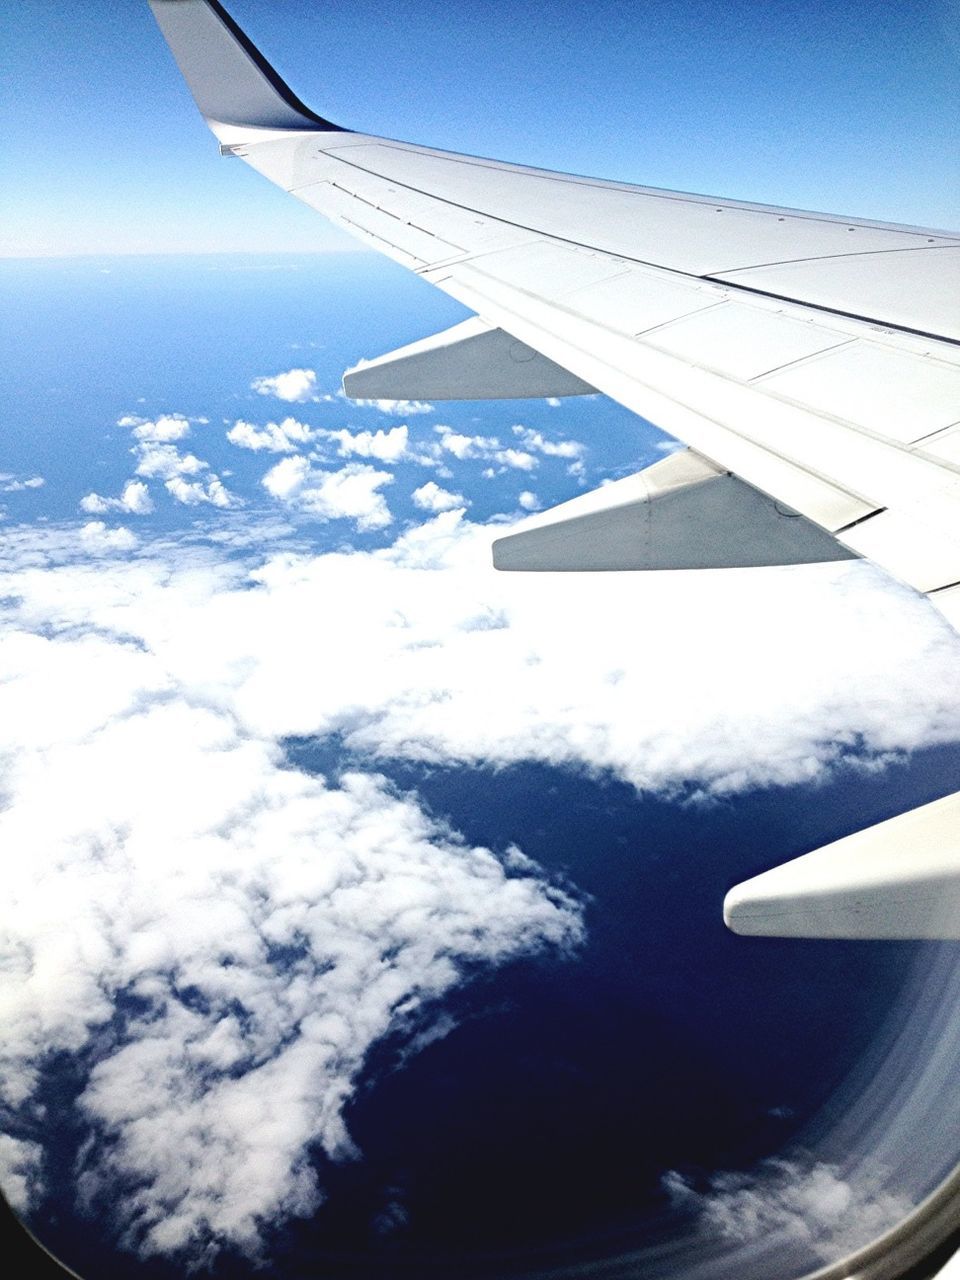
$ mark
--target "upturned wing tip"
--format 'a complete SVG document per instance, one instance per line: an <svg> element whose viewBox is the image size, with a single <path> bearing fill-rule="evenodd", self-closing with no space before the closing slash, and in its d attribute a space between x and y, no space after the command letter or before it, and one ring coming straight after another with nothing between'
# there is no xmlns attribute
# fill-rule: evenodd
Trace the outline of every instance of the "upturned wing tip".
<svg viewBox="0 0 960 1280"><path fill-rule="evenodd" d="M218 126L292 130L342 130L339 126L318 115L303 104L217 0L147 0L198 107L216 133Z"/></svg>

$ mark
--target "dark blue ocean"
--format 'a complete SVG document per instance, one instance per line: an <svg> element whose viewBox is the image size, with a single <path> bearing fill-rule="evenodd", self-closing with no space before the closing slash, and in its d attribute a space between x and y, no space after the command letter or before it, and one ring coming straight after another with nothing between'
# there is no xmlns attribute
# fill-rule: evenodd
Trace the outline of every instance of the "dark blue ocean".
<svg viewBox="0 0 960 1280"><path fill-rule="evenodd" d="M377 760L377 769L474 843L502 852L514 843L584 904L587 941L567 959L547 953L478 972L434 1012L435 1026L452 1028L410 1055L406 1040L387 1038L370 1054L345 1119L361 1156L337 1164L318 1154L328 1198L313 1217L270 1227L266 1266L226 1251L208 1265L215 1280L268 1275L284 1280L679 1274L709 1261L717 1244L698 1237L693 1214L670 1197L662 1179L671 1170L703 1188L717 1171L748 1170L772 1155L851 1168L870 1155L871 1121L860 1121L861 1153L841 1117L860 1079L875 1089L906 1035L924 1054L927 1013L958 994L953 944L798 941L737 938L724 928L720 908L727 889L746 877L957 787L960 746L924 750L874 773L842 766L827 784L764 790L712 801L644 796L614 777L531 764L494 769ZM84 492L117 493L131 470L119 417L175 412L211 421L203 453L257 513L263 459L227 447L221 424L254 411L237 388L303 361L335 392L342 368L460 320L460 308L406 273L360 254L337 258L90 260L7 263L0 266L0 302L6 333L0 367L1 473L43 473L45 486L4 495L8 523L72 521ZM28 1220L32 1231L82 1276L171 1280L184 1274L183 1262L135 1258L118 1242L109 1217L89 1217L76 1207L72 1172L86 1135L71 1105L84 1080L83 1063L58 1054L44 1064L43 1096L60 1129L43 1201ZM656 429L600 398L523 408L523 422L589 440L588 484L656 459ZM960 1098L955 1090L913 1117L918 1183L936 1181L956 1157ZM333 778L357 762L337 739L297 738L285 743L289 766ZM508 436L517 405L445 405L439 419L463 430ZM202 526L217 513L166 504L151 517L158 532ZM559 463L538 476L538 494L548 503L570 496L570 478ZM506 478L475 493L471 518L480 521L503 509ZM339 532L306 522L296 535L314 550L337 544ZM310 406L313 421L341 424L343 402ZM396 535L390 530L351 537L352 546L384 546ZM800 1245L780 1280L818 1261ZM386 426L371 410L349 410L354 426Z"/></svg>

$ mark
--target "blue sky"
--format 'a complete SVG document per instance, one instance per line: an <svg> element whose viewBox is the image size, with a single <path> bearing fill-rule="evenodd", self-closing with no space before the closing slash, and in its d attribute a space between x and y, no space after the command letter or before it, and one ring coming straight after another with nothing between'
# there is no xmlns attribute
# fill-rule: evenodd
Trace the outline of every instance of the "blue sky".
<svg viewBox="0 0 960 1280"><path fill-rule="evenodd" d="M823 7L778 3L596 4L588 12L570 0L552 4L357 3L340 6L307 0L233 0L231 12L305 102L347 127L466 152L645 184L930 226L955 227L960 219L960 155L952 121L960 89L960 40L954 3L844 3ZM17 180L5 187L5 255L352 248L347 238L240 166L221 161L142 0L96 0L67 8L26 0L0 13L9 87L3 107L4 166Z"/></svg>

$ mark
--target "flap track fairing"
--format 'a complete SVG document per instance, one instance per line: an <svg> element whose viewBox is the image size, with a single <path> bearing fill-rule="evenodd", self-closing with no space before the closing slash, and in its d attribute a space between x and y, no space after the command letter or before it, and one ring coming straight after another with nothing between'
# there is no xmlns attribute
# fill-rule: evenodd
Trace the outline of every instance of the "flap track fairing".
<svg viewBox="0 0 960 1280"><path fill-rule="evenodd" d="M465 322L350 369L343 376L343 393L354 399L462 400L561 397L594 393L594 388L512 336L474 316Z"/></svg>

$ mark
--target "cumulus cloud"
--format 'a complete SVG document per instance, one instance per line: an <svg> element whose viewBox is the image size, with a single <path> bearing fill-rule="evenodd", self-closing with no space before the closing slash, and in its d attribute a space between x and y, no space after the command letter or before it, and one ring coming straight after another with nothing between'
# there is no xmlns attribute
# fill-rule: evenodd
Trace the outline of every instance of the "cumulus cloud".
<svg viewBox="0 0 960 1280"><path fill-rule="evenodd" d="M299 445L309 443L314 437L314 430L298 420L289 417L278 423L270 422L261 427L239 419L226 434L227 440L237 446L251 450L283 453L296 451Z"/></svg>
<svg viewBox="0 0 960 1280"><path fill-rule="evenodd" d="M552 441L548 439L540 432L522 425L513 425L512 430L526 449L547 456L574 460L582 457L585 451L585 447L582 443L570 440Z"/></svg>
<svg viewBox="0 0 960 1280"><path fill-rule="evenodd" d="M143 515L151 513L155 508L147 485L141 481L130 480L125 486L119 498L105 498L93 491L82 498L79 505L83 511L92 514L102 514L112 511L121 511L133 514Z"/></svg>
<svg viewBox="0 0 960 1280"><path fill-rule="evenodd" d="M285 501L290 500L299 493L311 472L310 460L299 457L286 459L274 465L262 478L262 484L272 496Z"/></svg>
<svg viewBox="0 0 960 1280"><path fill-rule="evenodd" d="M495 455L495 460L501 463L504 467L528 471L533 470L538 464L537 458L526 450L517 450L509 447L499 451Z"/></svg>
<svg viewBox="0 0 960 1280"><path fill-rule="evenodd" d="M486 458L494 451L500 448L500 441L494 437L468 436L444 424L438 424L433 428L440 437L439 447L460 460L471 458Z"/></svg>
<svg viewBox="0 0 960 1280"><path fill-rule="evenodd" d="M296 509L323 520L345 518L353 520L360 531L372 531L389 525L393 518L380 489L394 481L393 475L364 464L352 463L336 471L328 471L313 467L307 458L299 456L282 459L262 479L262 485L271 495Z"/></svg>
<svg viewBox="0 0 960 1280"><path fill-rule="evenodd" d="M139 544L139 540L133 532L124 527L108 528L103 521L91 521L82 526L79 533L81 545L88 553L96 555L106 555L135 549Z"/></svg>
<svg viewBox="0 0 960 1280"><path fill-rule="evenodd" d="M319 429L318 437L337 443L340 456L358 456L375 458L383 462L398 462L408 455L409 430L405 424L386 431L379 429L375 432L363 431L354 433L346 429L335 430Z"/></svg>
<svg viewBox="0 0 960 1280"><path fill-rule="evenodd" d="M437 513L468 506L469 502L463 495L445 490L431 480L413 491L412 496L415 505L425 511Z"/></svg>
<svg viewBox="0 0 960 1280"><path fill-rule="evenodd" d="M209 464L192 454L181 454L173 444L149 441L136 446L134 451L138 459L137 475L161 478L167 490L178 503L188 506L207 505L223 508L241 505L241 500L226 489L220 478L209 470ZM116 500L105 500L92 493L84 502L109 503ZM108 509L100 505L91 505L83 508L93 513ZM124 493L145 487L131 482Z"/></svg>
<svg viewBox="0 0 960 1280"><path fill-rule="evenodd" d="M38 475L21 479L9 473L0 473L0 492L18 492L28 490L37 489L45 485L45 479Z"/></svg>
<svg viewBox="0 0 960 1280"><path fill-rule="evenodd" d="M503 444L499 438L488 436L469 436L444 424L437 424L434 429L440 438L434 447L436 457L448 452L459 460L477 459L498 464L486 469L483 474L490 478L512 469L530 472L537 468L541 457L565 459L570 463L568 469L571 473L582 474L585 445L573 440L551 441L540 432L519 424L512 427L512 432L521 448Z"/></svg>
<svg viewBox="0 0 960 1280"><path fill-rule="evenodd" d="M906 1196L886 1189L879 1171L860 1170L845 1176L838 1165L784 1158L766 1161L753 1173L722 1173L711 1176L703 1189L696 1189L693 1180L671 1171L662 1181L674 1203L698 1214L700 1228L729 1242L741 1244L778 1238L805 1245L827 1261L870 1242L901 1221L914 1206Z"/></svg>
<svg viewBox="0 0 960 1280"><path fill-rule="evenodd" d="M220 508L226 508L240 504L240 499L226 489L221 480L215 475L210 475L196 481L188 481L176 474L165 481L165 488L177 502L183 505L192 506L207 504Z"/></svg>
<svg viewBox="0 0 960 1280"><path fill-rule="evenodd" d="M25 1213L31 1208L39 1193L42 1164L42 1148L38 1143L13 1137L7 1134L0 1133L0 1186L8 1202L15 1211Z"/></svg>
<svg viewBox="0 0 960 1280"><path fill-rule="evenodd" d="M539 509L541 505L540 501L536 494L530 491L522 491L518 497L518 503L520 507L527 511L535 511Z"/></svg>
<svg viewBox="0 0 960 1280"><path fill-rule="evenodd" d="M279 453L293 453L302 445L317 441L328 442L336 446L338 455L342 457L357 456L393 463L403 460L419 461L433 464L433 458L417 457L409 452L409 429L405 424L385 430L354 432L348 429L313 428L292 418L288 418L280 423L269 423L261 427L245 421L237 421L227 433L227 439L233 444L255 451L264 450Z"/></svg>
<svg viewBox="0 0 960 1280"><path fill-rule="evenodd" d="M497 437L468 436L443 424L437 424L434 429L439 436L438 451L450 453L459 460L476 459L491 460L499 464L501 471L506 469L533 470L538 464L538 459L530 452L503 445Z"/></svg>
<svg viewBox="0 0 960 1280"><path fill-rule="evenodd" d="M434 412L434 405L424 401L403 399L396 400L388 399L355 399L345 396L341 389L340 395L358 407L370 407L388 415L407 417L428 414Z"/></svg>
<svg viewBox="0 0 960 1280"><path fill-rule="evenodd" d="M181 454L175 446L167 443L151 443L140 444L134 451L138 459L136 474L147 477L157 477L165 480L180 475L195 475L208 468L208 464L192 454Z"/></svg>
<svg viewBox="0 0 960 1280"><path fill-rule="evenodd" d="M268 396L288 402L304 402L316 399L317 383L317 376L315 371L303 368L294 368L273 376L258 377L251 382L251 389L261 395Z"/></svg>
<svg viewBox="0 0 960 1280"><path fill-rule="evenodd" d="M176 441L187 436L190 431L190 420L181 414L162 415L153 421L134 415L127 415L118 419L118 425L133 428L132 434L138 441L160 443Z"/></svg>

